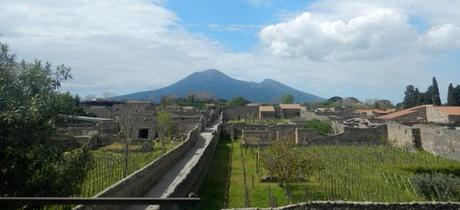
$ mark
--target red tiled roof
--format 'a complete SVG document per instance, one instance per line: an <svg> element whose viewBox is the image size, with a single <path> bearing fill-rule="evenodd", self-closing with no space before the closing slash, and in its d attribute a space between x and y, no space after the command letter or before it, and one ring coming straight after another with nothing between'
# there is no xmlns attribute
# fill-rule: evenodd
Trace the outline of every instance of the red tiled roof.
<svg viewBox="0 0 460 210"><path fill-rule="evenodd" d="M434 107L437 109L447 115L460 115L460 106L441 106L437 107Z"/></svg>
<svg viewBox="0 0 460 210"><path fill-rule="evenodd" d="M384 119L389 120L393 119L409 114L416 112L417 110L426 106L427 105L420 105L422 106L418 106L403 110L395 112L378 117L378 119Z"/></svg>
<svg viewBox="0 0 460 210"><path fill-rule="evenodd" d="M395 109L382 110L378 109L356 109L355 111L360 113L371 112L377 113L380 114L387 114L391 113L395 111Z"/></svg>

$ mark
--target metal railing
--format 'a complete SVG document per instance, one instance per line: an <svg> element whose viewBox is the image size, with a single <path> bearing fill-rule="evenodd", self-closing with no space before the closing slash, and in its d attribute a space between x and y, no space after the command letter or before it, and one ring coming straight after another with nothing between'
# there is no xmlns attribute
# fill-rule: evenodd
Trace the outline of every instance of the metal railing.
<svg viewBox="0 0 460 210"><path fill-rule="evenodd" d="M111 206L122 205L126 206L131 205L150 205L169 206L173 206L180 207L177 209L190 209L197 208L201 198L176 197L178 198L163 198L141 197L99 197L95 198L79 197L0 197L0 206L7 207L13 207L35 205L103 205L109 205Z"/></svg>

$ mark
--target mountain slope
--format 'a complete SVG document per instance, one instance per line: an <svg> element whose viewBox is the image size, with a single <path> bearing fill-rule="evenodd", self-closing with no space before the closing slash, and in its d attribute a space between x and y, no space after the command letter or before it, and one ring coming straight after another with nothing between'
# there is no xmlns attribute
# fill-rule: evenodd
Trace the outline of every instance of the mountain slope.
<svg viewBox="0 0 460 210"><path fill-rule="evenodd" d="M114 100L152 100L158 103L162 96L166 96L185 97L190 94L201 95L207 95L219 98L230 99L237 96L241 96L253 102L264 103L275 103L280 101L282 95L287 94L291 94L294 98L296 102L315 102L325 100L317 96L297 90L276 81L269 79L264 80L260 83L242 81L234 79L217 70L212 69L200 72L196 72L177 82L169 86L156 90L139 92L126 95L113 97Z"/></svg>

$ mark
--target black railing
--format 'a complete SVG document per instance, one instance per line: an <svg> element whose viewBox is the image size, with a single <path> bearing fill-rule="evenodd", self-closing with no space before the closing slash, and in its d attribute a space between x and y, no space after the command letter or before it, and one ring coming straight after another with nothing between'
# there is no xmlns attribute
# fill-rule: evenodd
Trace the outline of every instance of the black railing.
<svg viewBox="0 0 460 210"><path fill-rule="evenodd" d="M0 206L17 206L40 205L111 205L109 206L118 205L152 205L169 206L186 207L187 209L192 208L197 208L201 198L190 198L186 197L172 198L163 198L141 197L101 197L93 198L71 197L0 197Z"/></svg>

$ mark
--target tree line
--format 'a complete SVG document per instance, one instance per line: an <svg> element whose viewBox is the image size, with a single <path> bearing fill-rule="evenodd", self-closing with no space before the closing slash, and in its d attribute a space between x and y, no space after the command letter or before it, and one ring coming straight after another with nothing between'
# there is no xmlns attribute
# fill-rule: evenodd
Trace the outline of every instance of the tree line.
<svg viewBox="0 0 460 210"><path fill-rule="evenodd" d="M450 82L448 89L448 94L447 105L452 106L460 106L460 85L458 85L454 88L453 84L451 83Z"/></svg>
<svg viewBox="0 0 460 210"><path fill-rule="evenodd" d="M408 85L406 88L405 95L402 105L405 108L409 108L421 105L426 105L431 104L437 106L442 105L437 81L434 76L432 80L432 85L429 86L425 92L420 91L420 90L412 85ZM448 91L447 105L452 106L456 106L460 105L460 85L458 85L454 88L451 82L449 86Z"/></svg>

